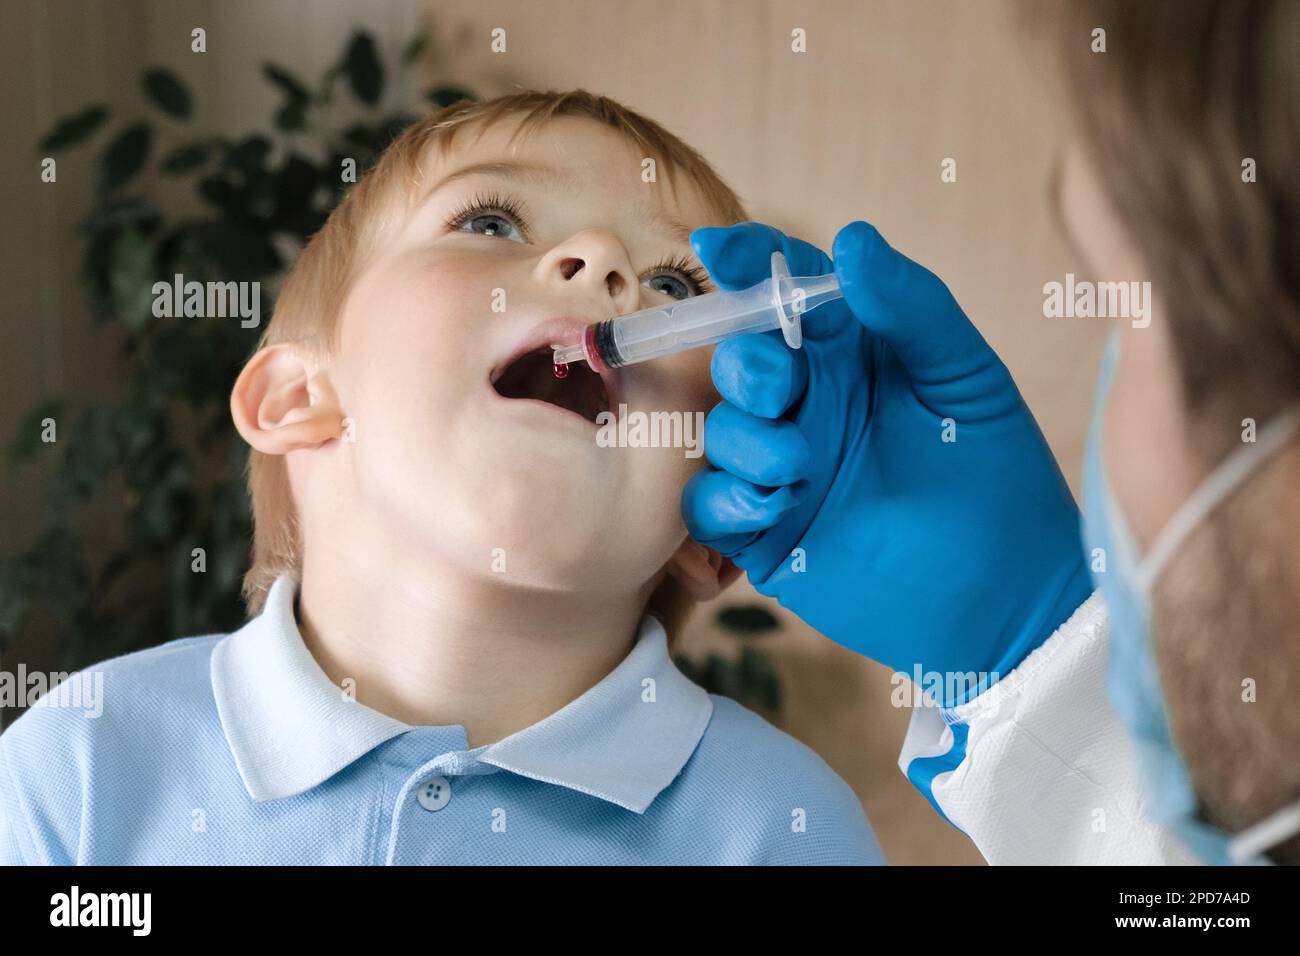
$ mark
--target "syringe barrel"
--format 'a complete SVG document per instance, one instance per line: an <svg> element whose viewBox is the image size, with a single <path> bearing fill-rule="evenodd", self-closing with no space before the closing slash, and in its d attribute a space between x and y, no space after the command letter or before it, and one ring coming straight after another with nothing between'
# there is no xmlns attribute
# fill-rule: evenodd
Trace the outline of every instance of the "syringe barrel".
<svg viewBox="0 0 1300 956"><path fill-rule="evenodd" d="M765 280L750 288L728 296L726 315L718 315L717 301L711 297L688 298L658 309L651 309L598 323L589 333L586 342L589 359L597 357L610 368L641 362L663 355L712 344L740 333L772 330L780 327L780 320L773 303L772 280Z"/></svg>

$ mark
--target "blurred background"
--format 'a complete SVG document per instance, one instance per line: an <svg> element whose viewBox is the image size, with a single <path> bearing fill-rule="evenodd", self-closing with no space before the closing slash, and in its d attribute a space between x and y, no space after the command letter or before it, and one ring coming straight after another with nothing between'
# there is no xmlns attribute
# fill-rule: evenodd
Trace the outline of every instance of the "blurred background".
<svg viewBox="0 0 1300 956"><path fill-rule="evenodd" d="M1042 285L1077 269L1055 229L1046 193L1050 168L1067 132L1047 73L999 0L662 0L643 4L601 0L143 0L0 1L0 102L11 146L0 153L0 258L5 274L0 361L0 667L41 671L74 668L175 637L231 629L243 620L237 594L249 543L240 447L227 420L227 390L259 331L230 322L167 323L149 317L150 285L172 276L262 280L266 316L278 277L339 195L336 156L371 157L400 125L462 95L485 98L519 88L585 88L614 97L664 124L700 150L744 198L752 215L828 248L837 228L855 218L869 219L897 247L941 275L1015 376L1075 489L1103 324L1043 319ZM813 748L855 788L893 863L979 863L979 853L910 787L895 763L910 712L890 704L890 673L820 637L741 583L695 615L683 644L682 667L710 688L737 697ZM42 421L56 421L58 442L41 442ZM191 573L193 548L204 548L206 573ZM56 181L41 180L45 157L56 159ZM506 52L492 52L495 28L505 29ZM806 53L790 49L795 29L804 30ZM947 159L955 160L956 182L940 179ZM195 28L204 30L205 52L193 51Z"/></svg>

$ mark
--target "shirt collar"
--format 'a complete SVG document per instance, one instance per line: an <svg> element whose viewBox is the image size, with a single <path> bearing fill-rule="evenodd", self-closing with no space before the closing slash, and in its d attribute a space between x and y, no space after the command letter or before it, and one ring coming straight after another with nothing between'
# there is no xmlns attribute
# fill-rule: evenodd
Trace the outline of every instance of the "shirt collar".
<svg viewBox="0 0 1300 956"><path fill-rule="evenodd" d="M298 581L286 573L273 582L262 613L217 643L211 657L211 680L219 717L243 784L252 799L262 801L290 797L317 786L383 742L416 728L351 699L327 677L302 640L293 611ZM696 748L712 715L713 704L708 694L679 671L669 656L665 631L653 616L644 616L632 651L601 681L561 709L533 725L472 752L474 759L514 773L587 793L639 813L675 778ZM467 749L463 726L448 725L448 749Z"/></svg>

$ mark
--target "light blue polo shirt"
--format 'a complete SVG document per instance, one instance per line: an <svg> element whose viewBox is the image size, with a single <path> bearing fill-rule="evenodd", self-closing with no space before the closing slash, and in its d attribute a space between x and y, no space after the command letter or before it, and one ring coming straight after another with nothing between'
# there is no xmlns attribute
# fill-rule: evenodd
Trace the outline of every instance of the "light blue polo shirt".
<svg viewBox="0 0 1300 956"><path fill-rule="evenodd" d="M495 743L470 749L462 725L412 727L351 699L325 675L302 641L294 616L295 580L285 575L271 587L264 611L233 634L185 638L104 662L74 677L102 676L102 708L96 717L73 695L50 691L0 735L0 864L867 864L884 860L856 794L816 753L731 699L706 693L673 665L662 626L647 614L631 653L600 682L552 715Z"/></svg>

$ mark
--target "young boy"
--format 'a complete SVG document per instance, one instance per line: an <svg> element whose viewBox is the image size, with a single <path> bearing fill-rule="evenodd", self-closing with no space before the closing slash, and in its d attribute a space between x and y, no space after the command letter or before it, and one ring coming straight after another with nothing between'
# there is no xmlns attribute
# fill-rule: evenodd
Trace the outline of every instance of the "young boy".
<svg viewBox="0 0 1300 956"><path fill-rule="evenodd" d="M232 389L233 423L253 448L254 562L244 586L252 619L236 633L186 638L102 663L104 712L93 720L47 696L0 737L0 861L55 864L878 863L877 842L853 792L814 752L727 698L705 693L672 665L669 644L691 602L713 598L738 572L685 534L678 495L702 459L676 447L610 447L596 440L600 412L706 411L716 403L705 349L598 375L581 365L560 380L552 373L550 344L573 341L587 324L710 289L687 238L694 227L743 221L741 202L696 152L656 124L603 97L532 93L453 107L408 129L341 204L292 269L262 343Z"/></svg>

